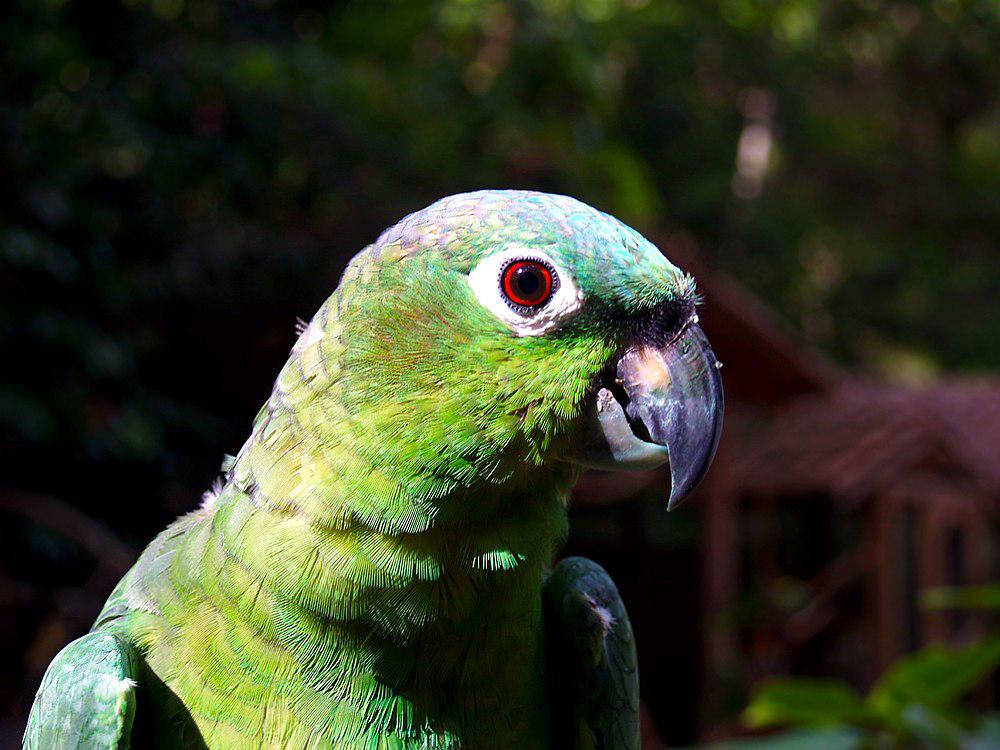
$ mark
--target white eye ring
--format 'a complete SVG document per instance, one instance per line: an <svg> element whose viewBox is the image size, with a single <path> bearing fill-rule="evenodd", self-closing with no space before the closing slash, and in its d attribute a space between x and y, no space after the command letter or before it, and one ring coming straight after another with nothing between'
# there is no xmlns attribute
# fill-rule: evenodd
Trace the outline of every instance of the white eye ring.
<svg viewBox="0 0 1000 750"><path fill-rule="evenodd" d="M583 295L577 288L570 274L561 268L548 254L536 249L522 248L512 248L482 259L468 276L469 283L478 301L496 317L504 323L518 336L540 336L552 331L582 306ZM553 271L554 281L552 296L546 303L528 313L515 310L505 297L501 289L503 270L513 262L521 260L535 261L547 266Z"/></svg>

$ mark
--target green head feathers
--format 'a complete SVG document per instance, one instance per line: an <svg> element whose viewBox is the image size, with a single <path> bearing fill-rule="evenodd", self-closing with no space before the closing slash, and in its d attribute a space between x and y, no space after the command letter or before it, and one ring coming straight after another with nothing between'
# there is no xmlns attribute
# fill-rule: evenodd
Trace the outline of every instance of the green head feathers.
<svg viewBox="0 0 1000 750"><path fill-rule="evenodd" d="M568 487L579 464L601 465L607 462L575 459L595 421L595 400L602 378L628 348L644 337L667 339L693 318L694 283L643 237L614 218L569 197L526 191L482 191L448 197L402 219L351 261L337 290L305 329L277 383L268 411L286 408L305 424L304 449L318 452L345 445L385 482L386 493L422 505L478 486L530 482L543 467L554 481ZM513 264L522 264L520 284L539 296L526 306L504 279ZM657 443L641 430L637 434L643 446ZM262 433L269 427L266 413L257 426ZM662 446L655 446L658 462L666 457Z"/></svg>

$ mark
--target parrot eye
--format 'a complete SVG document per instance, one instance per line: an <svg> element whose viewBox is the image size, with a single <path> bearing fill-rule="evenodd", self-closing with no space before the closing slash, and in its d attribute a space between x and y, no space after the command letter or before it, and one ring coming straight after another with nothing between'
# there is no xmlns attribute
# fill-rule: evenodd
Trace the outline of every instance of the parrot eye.
<svg viewBox="0 0 1000 750"><path fill-rule="evenodd" d="M575 314L583 305L583 294L576 286L573 276L542 248L511 247L480 259L467 278L472 292L478 301L516 336L540 336L556 329L568 318Z"/></svg>
<svg viewBox="0 0 1000 750"><path fill-rule="evenodd" d="M505 299L512 308L524 314L530 313L548 302L558 287L558 276L550 265L534 259L519 259L510 261L502 267L500 278L501 291Z"/></svg>

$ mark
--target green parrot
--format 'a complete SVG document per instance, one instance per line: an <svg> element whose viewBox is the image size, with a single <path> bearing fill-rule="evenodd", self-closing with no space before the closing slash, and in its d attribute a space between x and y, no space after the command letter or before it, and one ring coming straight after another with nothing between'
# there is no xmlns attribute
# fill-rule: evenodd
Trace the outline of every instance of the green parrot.
<svg viewBox="0 0 1000 750"><path fill-rule="evenodd" d="M638 749L639 743L637 660L631 625L613 582L597 564L578 557L551 564L567 534L567 499L582 470L646 468L670 461L670 507L686 495L708 470L721 430L723 400L717 361L697 324L695 284L635 230L572 198L536 192L503 190L452 195L404 218L351 260L337 289L302 330L248 439L199 508L177 520L155 539L114 590L90 633L67 645L49 666L35 699L24 738L24 748L332 748L338 750Z"/></svg>

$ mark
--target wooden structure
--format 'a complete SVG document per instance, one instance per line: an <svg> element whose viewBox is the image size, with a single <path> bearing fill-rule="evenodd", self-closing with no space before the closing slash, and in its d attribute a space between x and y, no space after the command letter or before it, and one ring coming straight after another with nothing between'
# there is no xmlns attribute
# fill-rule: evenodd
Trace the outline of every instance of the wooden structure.
<svg viewBox="0 0 1000 750"><path fill-rule="evenodd" d="M700 640L701 665L698 671L701 738L719 738L737 731L732 721L750 685L770 673L838 676L866 688L898 654L933 641L959 642L981 634L987 625L983 615L925 610L919 604L920 591L933 586L982 584L996 579L996 523L1000 513L1000 383L949 379L925 388L862 380L839 369L797 341L763 303L726 276L696 271L706 302L701 321L721 362L727 399L724 435L712 472L681 514L698 513L700 612L695 625L682 631ZM669 486L665 469L623 478L619 475L589 477L577 490L578 501L600 505ZM648 522L638 521L620 535L617 545L650 546ZM648 706L662 729L678 719L659 715L666 703ZM641 638L652 626L637 621L644 670L649 643ZM663 681L662 659L650 666L655 682ZM612 546L590 551L615 563ZM657 613L644 602L638 619ZM615 575L625 580L633 575L623 566ZM654 598L661 589L646 588L645 595ZM644 597L633 588L628 602Z"/></svg>
<svg viewBox="0 0 1000 750"><path fill-rule="evenodd" d="M991 526L1000 507L1000 384L947 381L925 388L901 388L849 381L827 394L798 401L773 419L755 442L745 448L735 469L739 498L751 507L770 502L800 502L804 500L827 504L832 514L856 514L862 521L856 546L843 550L811 583L814 599L788 622L785 639L792 645L816 637L836 619L826 603L863 575L872 637L869 680L902 652L931 641L962 641L984 625L977 620L919 608L917 593L932 586L985 584L991 580Z"/></svg>
<svg viewBox="0 0 1000 750"><path fill-rule="evenodd" d="M747 317L747 294L728 282L711 284L707 294L713 305L703 317L721 359L736 364L725 383L729 394L727 434L714 474L703 490L703 578L705 690L703 709L709 716L718 711L728 678L747 686L765 674L798 672L842 676L865 687L902 653L934 641L960 642L984 634L986 615L933 611L920 607L919 592L938 585L982 585L996 579L995 541L1000 507L1000 382L950 379L922 387L875 382L841 373L801 346L763 311ZM754 614L740 617L739 604L749 594L758 604ZM738 315L748 328L731 341L733 318Z"/></svg>

